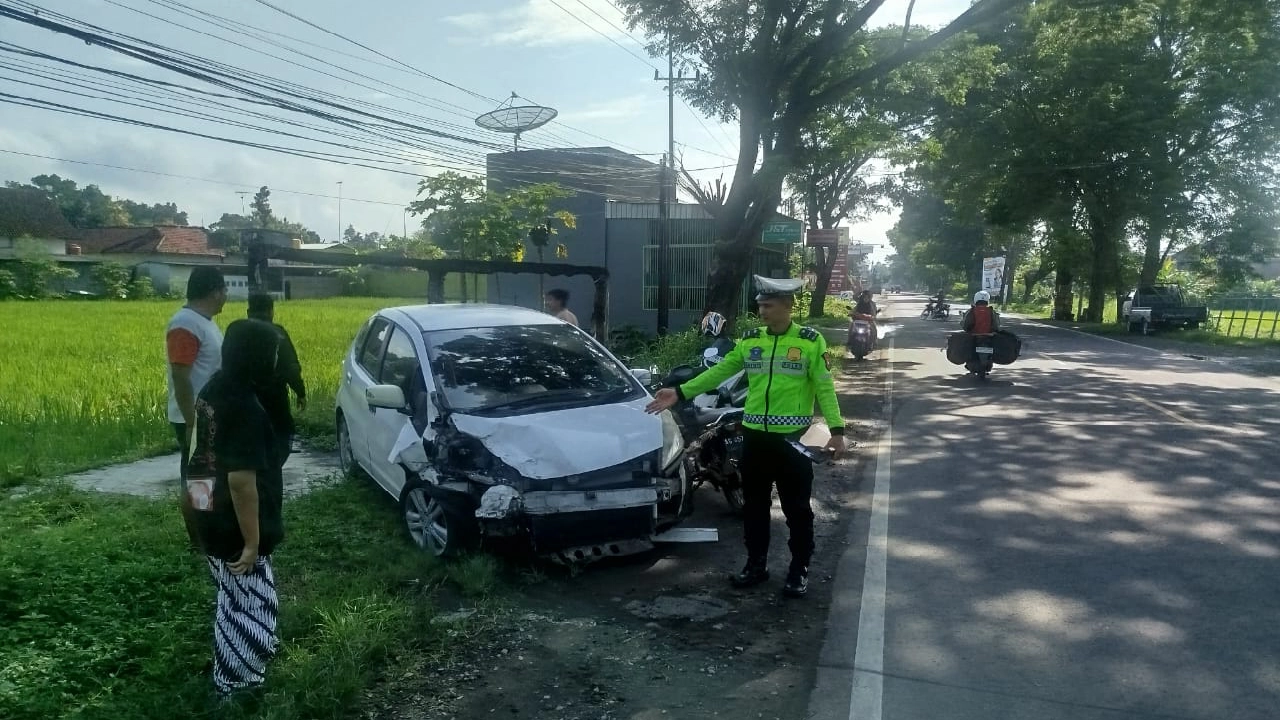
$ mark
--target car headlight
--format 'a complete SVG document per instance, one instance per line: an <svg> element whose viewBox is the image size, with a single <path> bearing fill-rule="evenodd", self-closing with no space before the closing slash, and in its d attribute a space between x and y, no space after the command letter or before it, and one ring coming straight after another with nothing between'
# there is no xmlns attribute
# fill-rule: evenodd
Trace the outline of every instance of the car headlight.
<svg viewBox="0 0 1280 720"><path fill-rule="evenodd" d="M670 410L665 410L660 414L663 436L663 445L660 466L664 475L679 462L685 447L683 438L676 420Z"/></svg>

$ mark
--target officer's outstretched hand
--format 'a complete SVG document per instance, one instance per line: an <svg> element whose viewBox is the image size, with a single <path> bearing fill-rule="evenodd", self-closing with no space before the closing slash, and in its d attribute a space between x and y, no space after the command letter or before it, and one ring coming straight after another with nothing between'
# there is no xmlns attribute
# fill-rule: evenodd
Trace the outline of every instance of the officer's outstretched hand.
<svg viewBox="0 0 1280 720"><path fill-rule="evenodd" d="M671 388L662 388L656 394L654 400L647 405L646 410L649 414L657 414L675 405L678 401L679 397L675 389Z"/></svg>
<svg viewBox="0 0 1280 720"><path fill-rule="evenodd" d="M832 459L839 459L846 451L846 444L844 436L840 435L833 435L824 447L832 453Z"/></svg>

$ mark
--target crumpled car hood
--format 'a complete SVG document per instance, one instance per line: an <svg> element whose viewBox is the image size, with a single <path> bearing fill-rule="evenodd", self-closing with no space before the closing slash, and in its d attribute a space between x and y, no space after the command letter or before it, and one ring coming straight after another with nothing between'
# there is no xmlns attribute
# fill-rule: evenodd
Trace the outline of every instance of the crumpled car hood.
<svg viewBox="0 0 1280 720"><path fill-rule="evenodd" d="M508 417L492 418L455 413L450 418L458 430L479 440L491 453L529 479L548 479L589 472L616 465L661 448L663 441L661 421L658 416L647 414L644 409L650 399L646 397L632 402Z"/></svg>

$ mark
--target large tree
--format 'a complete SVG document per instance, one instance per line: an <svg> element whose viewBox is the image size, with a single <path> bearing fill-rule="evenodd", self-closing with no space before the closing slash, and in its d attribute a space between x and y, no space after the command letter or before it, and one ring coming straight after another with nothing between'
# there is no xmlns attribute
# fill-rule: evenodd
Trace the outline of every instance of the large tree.
<svg viewBox="0 0 1280 720"><path fill-rule="evenodd" d="M867 25L885 0L765 0L618 0L632 27L642 27L657 49L695 58L706 68L702 81L686 91L691 102L702 110L739 123L739 143L736 170L719 219L719 238L708 281L708 307L735 318L739 294L764 225L777 209L785 178L795 169L803 133L821 112L840 104L906 64L923 57L954 36L981 23L998 19L1010 8L1028 4L1030 0L979 0L948 26L920 40L905 43L883 58L869 51L873 41Z"/></svg>

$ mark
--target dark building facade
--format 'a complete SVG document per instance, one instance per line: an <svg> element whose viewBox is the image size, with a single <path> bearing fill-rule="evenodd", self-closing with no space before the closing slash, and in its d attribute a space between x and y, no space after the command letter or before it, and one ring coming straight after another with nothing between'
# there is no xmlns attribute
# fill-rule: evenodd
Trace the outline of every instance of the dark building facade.
<svg viewBox="0 0 1280 720"><path fill-rule="evenodd" d="M536 150L488 155L487 171L489 188L497 192L529 184L554 182L576 193L562 201L554 209L572 212L578 220L574 229L559 228L545 252L544 261L606 267L610 273L609 327L616 329L632 326L648 334L656 333L657 255L659 232L660 165L608 148L580 148L560 150ZM697 323L705 300L705 285L716 235L715 221L697 205L674 204L670 205L670 326L673 332ZM531 307L540 306L539 277L500 274L492 276L488 288L490 302ZM542 289L563 288L570 292L570 307L585 328L589 325L593 288L589 277L543 278ZM753 271L765 276L786 277L787 268L786 248L758 247ZM555 258L554 246L563 243L567 256ZM527 246L526 259L538 260L535 249Z"/></svg>

